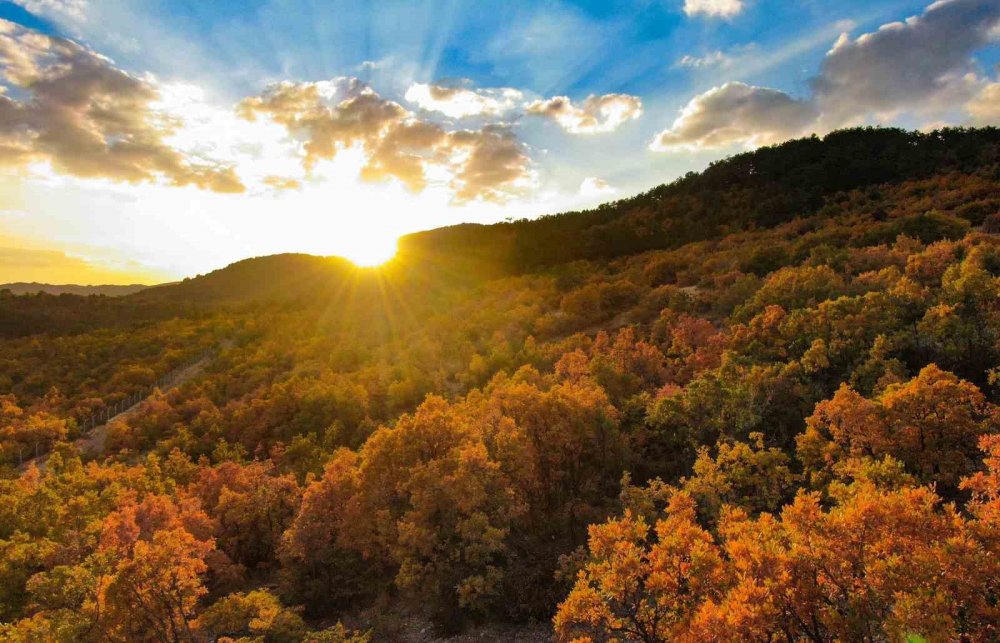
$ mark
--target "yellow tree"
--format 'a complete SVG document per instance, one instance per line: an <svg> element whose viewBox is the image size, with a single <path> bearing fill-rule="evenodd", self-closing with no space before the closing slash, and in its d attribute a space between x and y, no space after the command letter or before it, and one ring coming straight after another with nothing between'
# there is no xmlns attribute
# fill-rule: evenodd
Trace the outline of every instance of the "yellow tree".
<svg viewBox="0 0 1000 643"><path fill-rule="evenodd" d="M686 493L677 493L671 498L665 518L657 522L654 535L645 520L628 513L622 518L590 527L589 549L591 560L583 569L566 600L560 605L554 620L557 638L562 641L640 641L647 643L688 638L692 621L703 603L718 598L725 587L725 565L720 552L710 535L696 524L694 503Z"/></svg>
<svg viewBox="0 0 1000 643"><path fill-rule="evenodd" d="M961 477L974 471L978 458L977 442L980 436L992 429L996 410L987 404L983 395L976 386L931 364L920 371L919 375L909 382L889 387L879 400L886 411L889 423L889 454L903 461L913 472L927 481L936 481L952 486L957 485Z"/></svg>
<svg viewBox="0 0 1000 643"><path fill-rule="evenodd" d="M208 570L205 560L214 543L199 540L183 529L173 529L156 531L151 540L140 540L135 543L126 557L121 558L110 575L103 579L100 595L102 607L102 629L106 637L114 641L152 641L183 642L195 640L193 624L198 600L207 592L201 578Z"/></svg>

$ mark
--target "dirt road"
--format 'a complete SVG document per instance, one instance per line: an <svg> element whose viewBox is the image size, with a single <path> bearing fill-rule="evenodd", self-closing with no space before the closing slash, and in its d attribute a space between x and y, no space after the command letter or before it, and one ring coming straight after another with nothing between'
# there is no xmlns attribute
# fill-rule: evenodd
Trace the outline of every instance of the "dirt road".
<svg viewBox="0 0 1000 643"><path fill-rule="evenodd" d="M146 397L130 407L113 416L105 423L97 426L86 434L77 439L74 443L83 455L90 457L98 457L104 454L109 424L117 419L124 419L140 411L143 403L150 398ZM160 391L171 390L197 376L213 358L213 354L209 354L192 364L170 375L161 386ZM26 461L18 468L22 471L26 470L32 463L43 472L48 457L47 453ZM231 346L231 342L223 342L223 349Z"/></svg>

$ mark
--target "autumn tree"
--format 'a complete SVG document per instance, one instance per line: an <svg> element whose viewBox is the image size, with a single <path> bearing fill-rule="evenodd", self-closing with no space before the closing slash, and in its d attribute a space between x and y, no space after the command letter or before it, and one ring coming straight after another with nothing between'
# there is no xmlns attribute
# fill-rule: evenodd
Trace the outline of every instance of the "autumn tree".
<svg viewBox="0 0 1000 643"><path fill-rule="evenodd" d="M774 447L766 448L763 433L751 433L749 442L721 442L717 445L714 457L707 447L699 448L698 456L693 466L693 475L682 480L680 486L695 500L700 511L714 522L724 505L739 507L751 514L777 511L793 494L797 479L791 468L791 458L782 450Z"/></svg>
<svg viewBox="0 0 1000 643"><path fill-rule="evenodd" d="M927 488L905 488L895 491L882 491L865 482L849 489L832 510L824 511L816 495L802 494L781 513L780 521L767 514L754 521L738 510L726 515L721 529L730 566L737 572L735 583L722 601L704 608L695 632L745 640L766 640L770 632L783 632L789 639L830 640L885 640L919 636L927 640L950 640L963 637L989 638L995 611L991 598L997 563L969 533L962 518Z"/></svg>
<svg viewBox="0 0 1000 643"><path fill-rule="evenodd" d="M217 544L232 560L250 568L273 563L283 534L297 511L301 492L295 480L289 475L277 475L271 462L255 462L244 465L233 462L225 462L215 467L200 469L198 479L192 486L192 491L200 500L207 513L218 521Z"/></svg>
<svg viewBox="0 0 1000 643"><path fill-rule="evenodd" d="M554 620L560 640L589 641L743 640L772 641L777 633L786 640L900 640L917 637L927 640L990 640L995 635L998 562L993 549L997 539L983 539L983 523L970 522L925 486L884 490L864 480L841 489L834 506L825 510L817 494L802 493L779 514L764 513L753 519L742 509L727 507L720 522L718 543L696 524L693 502L685 493L673 493L665 517L657 522L657 539L650 538L647 523L630 515L591 528L590 560ZM979 503L989 503L991 483L984 476L969 484L981 490Z"/></svg>
<svg viewBox="0 0 1000 643"><path fill-rule="evenodd" d="M99 554L107 557L107 571L99 578L96 615L97 625L103 636L111 640L130 641L165 641L178 642L195 640L194 622L198 600L208 592L203 582L209 569L206 560L215 547L210 519L192 501L179 505L162 496L151 496L138 503L127 504L104 520Z"/></svg>
<svg viewBox="0 0 1000 643"><path fill-rule="evenodd" d="M376 542L359 540L353 536L365 525L370 524L371 516L362 515L358 496L360 489L357 454L345 448L336 452L327 464L322 477L305 488L299 510L283 537L280 550L282 594L306 606L313 613L321 613L341 607L353 600L374 594L385 585L381 578L391 572L383 560L374 556Z"/></svg>
<svg viewBox="0 0 1000 643"><path fill-rule="evenodd" d="M954 489L961 477L974 471L977 460L977 443L980 435L992 430L996 421L996 408L987 403L978 387L930 364L910 381L890 386L875 400L865 399L845 385L832 398L817 405L812 416L807 421L807 429L798 439L799 457L813 473L819 472L846 457L869 457L880 459L887 455L902 461L910 471L926 482L938 482Z"/></svg>
<svg viewBox="0 0 1000 643"><path fill-rule="evenodd" d="M103 618L105 635L111 640L132 641L195 641L192 623L195 617L197 600L207 592L202 581L202 575L208 570L204 560L211 547L211 542L200 541L184 530L162 530L154 533L152 539L137 541L126 555L121 556L102 588L100 599L105 607Z"/></svg>
<svg viewBox="0 0 1000 643"><path fill-rule="evenodd" d="M283 606L278 598L266 590L256 590L252 592L231 594L217 601L203 611L197 619L196 626L199 633L210 636L214 641L223 636L231 638L259 638L259 640L277 643L284 642L301 641L305 638L307 630L305 623L295 611Z"/></svg>
<svg viewBox="0 0 1000 643"><path fill-rule="evenodd" d="M46 452L57 442L67 438L69 431L68 422L44 409L33 412L28 412L21 408L13 395L1 395L0 400L0 458L10 463L19 464L25 460Z"/></svg>
<svg viewBox="0 0 1000 643"><path fill-rule="evenodd" d="M671 498L665 517L657 521L654 534L645 520L629 515L590 528L589 549L591 560L584 568L570 594L560 606L554 620L557 638L563 641L633 640L648 643L685 638L701 605L720 596L725 585L726 568L720 551L711 535L697 525L694 504L690 497L682 493Z"/></svg>

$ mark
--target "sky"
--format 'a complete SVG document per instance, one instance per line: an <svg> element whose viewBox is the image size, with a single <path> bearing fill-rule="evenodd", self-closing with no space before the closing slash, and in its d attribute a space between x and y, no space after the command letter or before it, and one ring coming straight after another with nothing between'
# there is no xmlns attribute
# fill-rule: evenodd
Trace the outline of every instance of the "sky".
<svg viewBox="0 0 1000 643"><path fill-rule="evenodd" d="M0 282L39 281L62 283L155 283L206 272L243 258L283 252L341 255L365 266L387 260L402 234L464 222L486 223L579 209L638 193L737 152L854 125L888 125L927 130L946 125L1000 125L1000 0L798 0L682 0L342 2L327 0L17 0L0 3Z"/></svg>

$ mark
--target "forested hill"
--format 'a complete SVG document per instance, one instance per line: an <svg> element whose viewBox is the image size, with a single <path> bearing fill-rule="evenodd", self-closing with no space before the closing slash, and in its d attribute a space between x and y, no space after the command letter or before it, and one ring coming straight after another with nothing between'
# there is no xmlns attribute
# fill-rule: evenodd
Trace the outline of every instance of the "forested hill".
<svg viewBox="0 0 1000 643"><path fill-rule="evenodd" d="M347 260L337 257L321 257L296 253L288 253L241 260L226 267L176 283L150 288L135 294L131 298L137 301L210 302L229 302L256 299L280 299L304 297L326 290L339 288L351 274L357 272L357 268Z"/></svg>
<svg viewBox="0 0 1000 643"><path fill-rule="evenodd" d="M655 249L669 249L743 230L770 228L796 218L837 213L839 197L852 190L874 188L938 175L963 174L995 181L1000 174L1000 129L946 129L928 133L879 128L841 129L822 138L814 136L760 149L713 163L703 172L690 174L639 195L604 204L594 209L489 225L464 224L402 236L392 272L403 283L412 278L425 287L429 277L434 285L459 285L497 276L535 271L582 259L607 259ZM208 302L309 297L340 288L345 280L365 282L365 276L344 259L285 254L244 260L212 273L140 292L133 298L145 301ZM964 203L952 214L977 227L995 208L988 202ZM938 224L920 214L921 219L895 220L899 232ZM874 198L868 206L875 219L894 220L896 212L882 208Z"/></svg>
<svg viewBox="0 0 1000 643"><path fill-rule="evenodd" d="M860 128L791 141L718 161L700 173L693 173L633 197L607 203L591 210L488 225L464 224L407 235L400 239L398 257L381 271L367 271L337 257L285 254L246 259L218 270L170 284L143 289L114 303L92 299L76 304L66 299L59 302L67 314L43 320L34 310L51 308L57 301L0 300L0 333L10 336L52 329L70 330L86 328L90 317L102 324L170 314L163 306L225 304L264 300L327 300L350 291L357 303L379 295L387 278L398 288L433 292L476 284L491 278L547 270L576 260L616 258L650 250L678 248L687 243L718 238L740 231L770 228L796 218L835 216L846 208L884 224L871 230L889 240L901 232L924 240L961 233L961 221L976 227L997 210L997 197L958 202L944 211L901 211L891 199L880 199L880 189L935 176L959 175L990 182L1000 178L1000 129L948 129L927 133L890 129ZM865 191L865 203L847 203L850 192ZM780 257L762 257L758 271L776 264Z"/></svg>
<svg viewBox="0 0 1000 643"><path fill-rule="evenodd" d="M851 190L951 173L976 174L994 180L1000 173L1000 130L991 127L978 129L947 129L926 133L884 128L860 128L836 131L822 138L814 136L767 147L716 162L700 173L693 173L633 197L604 204L595 209L487 226L464 225L414 234L400 239L400 256L422 256L436 264L485 262L484 268L524 271L580 259L610 258L653 249L670 248L740 230L771 227L795 218L820 213L834 195ZM971 203L959 215L977 226L989 210Z"/></svg>

